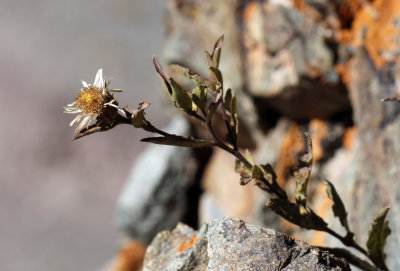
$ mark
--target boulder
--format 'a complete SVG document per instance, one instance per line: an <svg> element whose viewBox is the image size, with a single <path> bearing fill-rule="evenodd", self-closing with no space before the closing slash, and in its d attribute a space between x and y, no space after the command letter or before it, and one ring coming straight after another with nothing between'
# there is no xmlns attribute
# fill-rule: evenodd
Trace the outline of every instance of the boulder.
<svg viewBox="0 0 400 271"><path fill-rule="evenodd" d="M261 270L265 271L274 270L350 270L348 263L343 259L339 259L304 242L275 231L246 223L240 219L227 217L212 220L209 225L203 225L198 233L186 225L180 224L171 232L167 231L159 233L148 248L146 253L143 271L159 271L163 270L174 271L205 270L210 271L233 270L250 271Z"/></svg>

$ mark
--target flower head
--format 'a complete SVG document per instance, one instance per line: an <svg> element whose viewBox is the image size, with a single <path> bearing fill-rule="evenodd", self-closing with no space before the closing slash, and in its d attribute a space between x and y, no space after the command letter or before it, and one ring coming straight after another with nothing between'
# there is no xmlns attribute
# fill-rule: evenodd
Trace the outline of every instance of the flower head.
<svg viewBox="0 0 400 271"><path fill-rule="evenodd" d="M78 114L69 125L72 126L76 123L80 122L75 131L77 133L86 126L87 128L92 121L100 118L103 120L110 120L110 115L115 117L118 111L117 103L116 101L110 92L120 92L123 90L115 89L107 89L111 81L105 81L105 78L103 78L102 69L99 69L96 74L95 79L93 84L89 84L82 80L83 87L78 95L76 96L75 101L69 104L65 107L62 107L66 110L63 113Z"/></svg>

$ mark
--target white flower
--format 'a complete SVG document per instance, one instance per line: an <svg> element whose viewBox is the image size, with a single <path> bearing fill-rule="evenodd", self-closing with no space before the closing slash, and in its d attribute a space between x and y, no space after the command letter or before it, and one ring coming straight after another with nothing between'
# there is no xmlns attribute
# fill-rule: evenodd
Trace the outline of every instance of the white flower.
<svg viewBox="0 0 400 271"><path fill-rule="evenodd" d="M63 113L78 114L74 119L69 125L72 126L76 123L80 123L77 127L75 131L77 133L86 126L87 128L93 120L95 120L104 113L107 106L118 109L117 105L113 103L117 102L109 92L120 92L123 90L115 89L111 90L107 88L110 82L111 81L106 82L104 77L103 79L102 69L99 69L96 74L95 79L93 84L89 84L82 80L83 87L80 92L75 99L75 101L69 104L65 107L62 107L66 110Z"/></svg>

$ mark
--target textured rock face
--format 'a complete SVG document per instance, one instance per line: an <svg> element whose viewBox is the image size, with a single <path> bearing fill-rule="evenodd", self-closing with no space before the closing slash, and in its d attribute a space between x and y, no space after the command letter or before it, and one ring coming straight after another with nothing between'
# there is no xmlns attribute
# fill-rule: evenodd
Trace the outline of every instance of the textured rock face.
<svg viewBox="0 0 400 271"><path fill-rule="evenodd" d="M255 153L260 163L272 163L277 172L280 183L290 190L289 169L293 165L292 152L302 150L296 144L300 141L302 132L310 131L313 139L316 162L313 169L313 175L326 177L336 186L348 209L351 226L361 244L365 244L370 223L378 210L387 205L392 207L388 216L393 233L388 237L387 261L390 268L396 270L400 268L400 227L399 190L400 170L398 163L400 156L400 104L381 103L380 99L393 96L399 96L400 70L398 51L400 50L399 28L400 4L398 0L344 1L314 0L273 1L252 1L226 0L215 3L192 0L187 1L169 0L170 22L167 35L166 62L179 62L206 74L202 50L211 46L219 34L225 34L221 68L224 75L224 85L237 90L240 104L241 96L250 96L256 109L255 119L259 119L258 127L251 123L248 129L254 135L263 128L270 133L256 137ZM277 141L270 136L279 126L270 125L272 111L279 122L286 117L289 121L288 128L280 134L283 140ZM320 196L315 210L325 218L329 217L329 200ZM309 189L319 195L325 193L322 185L313 185L321 179L313 178ZM318 244L333 242L319 235ZM205 203L216 202L207 192ZM323 123L314 131L314 124L318 122ZM246 113L239 108L239 115L252 115ZM261 147L275 144L274 149ZM185 44L180 47L171 44ZM279 151L276 156L270 153Z"/></svg>
<svg viewBox="0 0 400 271"><path fill-rule="evenodd" d="M118 201L117 214L116 220L119 227L131 237L145 244L149 243L158 232L167 229L171 229L175 226L177 222L182 220L188 205L188 191L193 184L195 178L195 174L198 166L191 149L175 147L155 145L149 145L146 151L139 156L125 187ZM184 119L178 118L173 121L167 130L180 134L187 134L188 130L188 124Z"/></svg>
<svg viewBox="0 0 400 271"><path fill-rule="evenodd" d="M171 271L178 270L184 271L195 270L206 270L210 271L225 270L259 271L264 270L343 270L351 270L344 260L336 258L311 246L304 242L296 240L275 231L246 223L238 219L227 217L214 220L208 225L204 225L198 233L184 225L180 224L171 232L161 232L147 249L143 271L167 270Z"/></svg>

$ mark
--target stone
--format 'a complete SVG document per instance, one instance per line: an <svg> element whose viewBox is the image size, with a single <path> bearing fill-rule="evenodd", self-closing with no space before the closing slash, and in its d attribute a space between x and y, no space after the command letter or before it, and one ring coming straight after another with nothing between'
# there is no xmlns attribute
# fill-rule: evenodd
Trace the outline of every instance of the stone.
<svg viewBox="0 0 400 271"><path fill-rule="evenodd" d="M184 225L180 224L171 232L166 231L157 235L147 250L145 258L143 271L173 271L177 270L184 271L194 270L203 271L239 270L243 271L294 270L350 270L348 263L343 259L339 259L308 244L272 230L249 224L239 219L230 217L223 217L212 221L207 225L203 225L198 233Z"/></svg>
<svg viewBox="0 0 400 271"><path fill-rule="evenodd" d="M140 241L144 244L148 244L154 237L160 231L173 228L177 222L183 220L188 207L189 196L188 192L193 185L198 166L194 153L190 148L150 144L144 152L139 155L118 200L116 219L117 226L133 239ZM182 118L175 118L166 130L178 134L188 134L189 128L187 121Z"/></svg>

